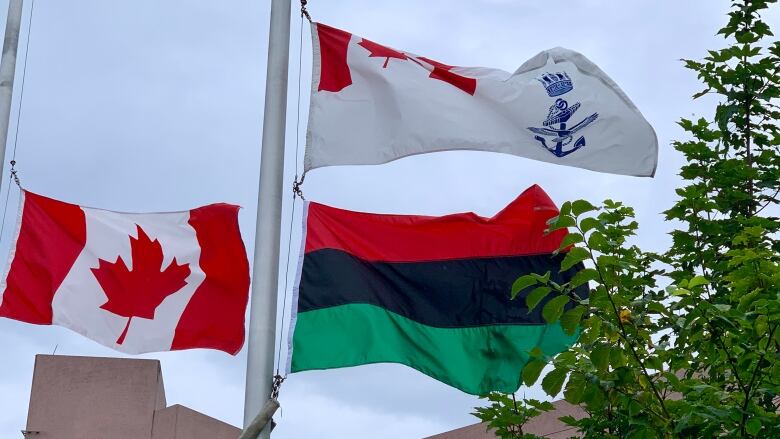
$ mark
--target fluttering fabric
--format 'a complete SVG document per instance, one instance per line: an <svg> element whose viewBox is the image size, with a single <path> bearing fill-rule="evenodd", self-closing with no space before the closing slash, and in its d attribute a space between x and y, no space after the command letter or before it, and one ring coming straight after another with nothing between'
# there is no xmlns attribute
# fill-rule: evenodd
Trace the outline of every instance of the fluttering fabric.
<svg viewBox="0 0 780 439"><path fill-rule="evenodd" d="M512 284L520 276L532 273L544 274L549 271L555 282L567 282L582 266L559 272L565 252L555 254L567 232L561 230L545 235L546 221L558 214L557 208L540 187L532 186L493 218L484 218L471 213L435 217L363 213L344 210L312 202L306 203L303 256L294 297L289 368L291 372L335 368L382 362L391 362L404 364L467 393L482 394L490 391L513 392L518 389L522 369L531 357L530 352L538 347L545 355L555 355L572 344L577 336L567 334L558 323L546 324L540 312L546 301L529 313L524 299L529 291L522 291L516 300L510 298ZM587 297L587 285L576 290L583 297Z"/></svg>
<svg viewBox="0 0 780 439"><path fill-rule="evenodd" d="M312 25L313 45L313 79L304 167L306 171L325 166L379 164L416 154L454 150L477 150L510 154L530 159L602 172L639 176L654 176L658 147L654 130L619 86L596 65L577 52L562 48L547 49L527 61L514 73L491 68L451 66L426 57L395 49L320 23Z"/></svg>
<svg viewBox="0 0 780 439"><path fill-rule="evenodd" d="M19 226L16 233L9 270L0 287L0 316L34 324L64 326L112 349L132 354L196 348L218 349L235 355L244 343L244 315L248 299L249 267L238 224L238 205L213 204L188 211L144 214L122 213L74 205L23 191Z"/></svg>

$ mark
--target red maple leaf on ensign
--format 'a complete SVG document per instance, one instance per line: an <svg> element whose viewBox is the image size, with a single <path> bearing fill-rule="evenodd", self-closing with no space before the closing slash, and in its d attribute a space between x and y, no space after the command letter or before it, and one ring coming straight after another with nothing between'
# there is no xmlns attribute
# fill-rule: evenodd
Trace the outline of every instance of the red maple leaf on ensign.
<svg viewBox="0 0 780 439"><path fill-rule="evenodd" d="M402 60L406 60L408 59L407 55L402 52L396 50L371 41L363 38L359 45L366 49L370 52L369 57L382 57L386 58L382 68L387 67L390 58L394 58Z"/></svg>
<svg viewBox="0 0 780 439"><path fill-rule="evenodd" d="M108 262L99 258L99 267L90 269L109 300L99 308L129 319L116 343L122 345L133 317L154 319L156 309L166 297L178 291L186 285L186 279L190 274L189 264L179 265L175 258L162 272L163 253L161 244L156 238L153 242L141 227L137 225L138 238L130 236L132 271L128 268L121 256L118 256L115 262Z"/></svg>

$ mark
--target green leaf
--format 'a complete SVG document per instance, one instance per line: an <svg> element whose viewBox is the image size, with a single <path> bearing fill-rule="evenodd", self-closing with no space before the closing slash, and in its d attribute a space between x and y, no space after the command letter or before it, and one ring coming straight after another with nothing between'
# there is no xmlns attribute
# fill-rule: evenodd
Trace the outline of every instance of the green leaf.
<svg viewBox="0 0 780 439"><path fill-rule="evenodd" d="M562 388L564 382L569 371L565 369L559 369L557 368L552 371L546 375L542 381L542 388L547 394L551 396L555 396L559 394Z"/></svg>
<svg viewBox="0 0 780 439"><path fill-rule="evenodd" d="M610 353L610 346L608 345L602 344L597 346L591 351L590 356L591 361L593 364L599 371L606 372L609 365Z"/></svg>
<svg viewBox="0 0 780 439"><path fill-rule="evenodd" d="M557 366L565 366L570 367L574 366L577 361L576 354L572 350L568 350L561 353L556 356L554 361Z"/></svg>
<svg viewBox="0 0 780 439"><path fill-rule="evenodd" d="M690 280L687 287L689 289L691 289L698 286L705 285L709 284L709 282L705 277L701 276L696 276Z"/></svg>
<svg viewBox="0 0 780 439"><path fill-rule="evenodd" d="M596 207L589 202L585 200L577 200L572 203L571 210L574 216L578 216L588 212L596 210Z"/></svg>
<svg viewBox="0 0 780 439"><path fill-rule="evenodd" d="M590 411L597 411L602 409L604 405L605 400L605 396L603 391L598 384L591 382L586 382L584 391L582 396L582 400Z"/></svg>
<svg viewBox="0 0 780 439"><path fill-rule="evenodd" d="M580 374L575 372L571 374L565 388L564 395L565 400L570 403L575 404L579 404L582 400L583 395L585 388L585 381L584 377Z"/></svg>
<svg viewBox="0 0 780 439"><path fill-rule="evenodd" d="M585 306L579 305L574 308L564 313L560 320L561 321L561 325L567 334L571 336L575 334L580 323L583 315L586 310Z"/></svg>
<svg viewBox="0 0 780 439"><path fill-rule="evenodd" d="M737 308L740 311L745 311L752 305L754 300L758 294L758 291L753 291L749 293L742 296L739 301Z"/></svg>
<svg viewBox="0 0 780 439"><path fill-rule="evenodd" d="M638 414L642 412L642 405L637 402L637 401L632 399L629 403L628 406L628 411L630 416L633 417L637 416Z"/></svg>
<svg viewBox="0 0 780 439"><path fill-rule="evenodd" d="M617 256L607 255L602 255L596 258L596 263L601 267L620 267L620 260Z"/></svg>
<svg viewBox="0 0 780 439"><path fill-rule="evenodd" d="M758 434L760 432L762 424L761 423L760 419L754 417L747 421L745 425L746 431L750 434L754 436Z"/></svg>
<svg viewBox="0 0 780 439"><path fill-rule="evenodd" d="M739 112L740 108L735 105L718 105L716 109L716 118L718 125L719 129L723 132L729 132L728 124L731 120L733 116Z"/></svg>
<svg viewBox="0 0 780 439"><path fill-rule="evenodd" d="M575 244L583 242L585 240L581 234L574 232L569 232L563 239L558 249L566 249Z"/></svg>
<svg viewBox="0 0 780 439"><path fill-rule="evenodd" d="M580 222L580 228L583 233L586 233L591 230L598 228L601 224L599 220L595 218L591 217L586 217L588 218L583 218Z"/></svg>
<svg viewBox="0 0 780 439"><path fill-rule="evenodd" d="M695 100L711 91L712 90L708 88L708 89L703 90L695 94L694 94L692 98Z"/></svg>
<svg viewBox="0 0 780 439"><path fill-rule="evenodd" d="M538 283L538 281L535 276L531 275L525 275L520 277L512 284L511 296L513 300L517 295L523 290Z"/></svg>
<svg viewBox="0 0 780 439"><path fill-rule="evenodd" d="M574 289L590 281L594 281L599 278L599 274L597 270L592 268L583 268L574 275L569 282L569 287Z"/></svg>
<svg viewBox="0 0 780 439"><path fill-rule="evenodd" d="M550 219L547 222L548 226L548 231L552 232L556 230L577 226L574 217L561 215Z"/></svg>
<svg viewBox="0 0 780 439"><path fill-rule="evenodd" d="M626 437L626 439L656 439L657 437L652 431L645 426L641 426L636 429L630 432Z"/></svg>
<svg viewBox="0 0 780 439"><path fill-rule="evenodd" d="M570 299L564 295L560 295L550 300L544 307L542 311L542 315L547 323L553 323L559 320L563 312L565 305L569 303Z"/></svg>
<svg viewBox="0 0 780 439"><path fill-rule="evenodd" d="M757 336L762 337L767 332L768 324L768 320L766 315L759 315L756 319L754 326Z"/></svg>
<svg viewBox="0 0 780 439"><path fill-rule="evenodd" d="M545 284L549 282L551 276L551 272L547 271L544 275L540 275L532 272L531 276L535 277L540 283L544 283Z"/></svg>
<svg viewBox="0 0 780 439"><path fill-rule="evenodd" d="M627 358L621 349L610 349L610 364L613 369L617 369L621 367L627 366L628 362L627 363Z"/></svg>
<svg viewBox="0 0 780 439"><path fill-rule="evenodd" d="M560 271L562 272L567 270L579 263L589 258L590 258L590 253L585 248L579 247L573 247L566 255L561 263Z"/></svg>
<svg viewBox="0 0 780 439"><path fill-rule="evenodd" d="M593 249L599 250L603 250L608 248L608 242L606 238L602 233L598 231L593 231L590 235L587 240L588 246Z"/></svg>
<svg viewBox="0 0 780 439"><path fill-rule="evenodd" d="M565 201L561 206L559 210L559 215L562 216L571 216L572 203L569 201Z"/></svg>
<svg viewBox="0 0 780 439"><path fill-rule="evenodd" d="M528 309L528 313L531 313L535 308L552 290L550 287L545 286L541 286L536 288L530 292L526 299L526 305Z"/></svg>
<svg viewBox="0 0 780 439"><path fill-rule="evenodd" d="M602 321L599 317L594 315L585 320L584 325L586 329L580 339L581 344L588 344L592 343L597 340L601 333L601 329Z"/></svg>
<svg viewBox="0 0 780 439"><path fill-rule="evenodd" d="M555 409L555 406L551 402L547 401L540 401L532 399L524 400L528 405L537 409L541 411L550 411Z"/></svg>
<svg viewBox="0 0 780 439"><path fill-rule="evenodd" d="M544 360L534 359L525 365L522 370L522 377L523 381L527 386L531 386L537 381L540 374L543 369L547 363Z"/></svg>

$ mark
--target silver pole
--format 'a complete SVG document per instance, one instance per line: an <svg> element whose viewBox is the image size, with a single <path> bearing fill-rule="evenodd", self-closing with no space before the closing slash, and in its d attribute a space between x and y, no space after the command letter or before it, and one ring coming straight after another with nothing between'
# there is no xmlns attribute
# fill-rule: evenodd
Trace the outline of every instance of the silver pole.
<svg viewBox="0 0 780 439"><path fill-rule="evenodd" d="M5 155L10 120L14 81L16 66L16 60L23 6L23 0L10 0L9 3L7 20L3 47L2 58L0 61L0 181L4 181Z"/></svg>
<svg viewBox="0 0 780 439"><path fill-rule="evenodd" d="M258 204L248 344L247 374L245 391L244 426L249 426L271 395L272 384L277 306L279 259L286 117L291 6L291 0L272 0L271 5L268 54ZM270 426L265 427L259 437L263 439L270 437Z"/></svg>

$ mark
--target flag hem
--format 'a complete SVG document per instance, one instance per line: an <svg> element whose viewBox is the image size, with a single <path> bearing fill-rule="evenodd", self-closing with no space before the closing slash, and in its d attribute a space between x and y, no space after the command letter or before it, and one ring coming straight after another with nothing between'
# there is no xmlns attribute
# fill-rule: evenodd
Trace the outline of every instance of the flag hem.
<svg viewBox="0 0 780 439"><path fill-rule="evenodd" d="M7 280L10 273L12 263L16 255L16 247L21 230L24 206L25 206L26 190L20 188L21 194L18 202L16 223L12 241L2 279L0 279L0 307L2 305L7 285Z"/></svg>
<svg viewBox="0 0 780 439"><path fill-rule="evenodd" d="M302 216L302 234L297 265L295 277L295 281L293 285L293 292L291 304L290 319L287 338L288 351L287 352L287 358L285 370L287 374L291 373L292 358L293 352L293 337L298 314L298 306L299 292L302 274L303 260L304 261L307 230L308 209L309 205L309 201L304 201Z"/></svg>
<svg viewBox="0 0 780 439"><path fill-rule="evenodd" d="M310 27L312 46L312 72L310 92L310 98L306 134L303 165L304 169L304 175L313 168L309 165L311 160L309 152L313 137L311 132L312 120L313 119L311 109L313 104L313 98L318 91L318 86L321 79L321 51L318 30L319 23L313 22Z"/></svg>

